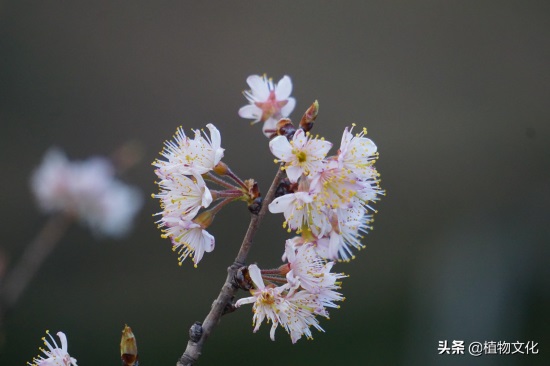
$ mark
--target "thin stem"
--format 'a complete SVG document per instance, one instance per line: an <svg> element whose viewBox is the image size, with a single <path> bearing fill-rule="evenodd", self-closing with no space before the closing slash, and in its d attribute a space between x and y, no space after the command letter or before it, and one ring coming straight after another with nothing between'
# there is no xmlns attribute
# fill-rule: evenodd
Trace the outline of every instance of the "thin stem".
<svg viewBox="0 0 550 366"><path fill-rule="evenodd" d="M227 165L227 176L234 180L237 184L247 191L248 191L248 187L246 185L237 175L233 173L231 169Z"/></svg>
<svg viewBox="0 0 550 366"><path fill-rule="evenodd" d="M283 284L288 282L286 278L286 277L267 276L262 275L262 278L263 280L272 282L281 283Z"/></svg>
<svg viewBox="0 0 550 366"><path fill-rule="evenodd" d="M229 198L227 197L234 198L244 197L242 190L225 190L221 191L215 190L211 190L212 195L216 197L217 198Z"/></svg>
<svg viewBox="0 0 550 366"><path fill-rule="evenodd" d="M239 189L239 187L232 185L232 184L221 179L210 172L208 174L204 175L204 178L213 182L223 187L230 189Z"/></svg>
<svg viewBox="0 0 550 366"><path fill-rule="evenodd" d="M279 167L277 173L264 199L262 207L260 211L257 215L252 215L248 228L234 263L228 269L228 274L217 298L212 305L211 309L202 324L202 335L197 341L189 340L185 351L177 363L177 366L191 366L195 364L202 353L202 349L208 337L219 322L225 310L231 303L231 301L237 290L237 289L232 283L238 269L244 265L247 256L252 244L252 241L267 210L268 205L273 199L279 183L284 173Z"/></svg>
<svg viewBox="0 0 550 366"><path fill-rule="evenodd" d="M281 275L281 269L279 268L275 268L277 269L268 269L266 270L262 269L261 271L261 275Z"/></svg>
<svg viewBox="0 0 550 366"><path fill-rule="evenodd" d="M218 203L213 207L206 211L208 211L214 215L218 213L223 207L230 203L234 201L235 198L233 197L227 197L229 198L225 198L220 202Z"/></svg>

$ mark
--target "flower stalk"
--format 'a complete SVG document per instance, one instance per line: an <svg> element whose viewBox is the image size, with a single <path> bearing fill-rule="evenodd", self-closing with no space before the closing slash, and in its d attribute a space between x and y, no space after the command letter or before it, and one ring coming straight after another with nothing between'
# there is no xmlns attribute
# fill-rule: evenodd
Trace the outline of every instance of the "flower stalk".
<svg viewBox="0 0 550 366"><path fill-rule="evenodd" d="M214 302L210 311L202 323L202 330L200 338L196 341L190 339L187 344L185 351L177 363L177 366L190 366L195 364L202 353L202 349L206 341L213 330L220 320L226 308L232 305L232 300L238 288L234 283L234 279L238 269L244 266L246 259L252 245L253 239L267 211L267 206L274 198L275 192L284 173L281 169L278 169L274 179L265 197L263 205L261 209L257 215L252 214L249 226L234 262L228 269L228 274L217 298Z"/></svg>

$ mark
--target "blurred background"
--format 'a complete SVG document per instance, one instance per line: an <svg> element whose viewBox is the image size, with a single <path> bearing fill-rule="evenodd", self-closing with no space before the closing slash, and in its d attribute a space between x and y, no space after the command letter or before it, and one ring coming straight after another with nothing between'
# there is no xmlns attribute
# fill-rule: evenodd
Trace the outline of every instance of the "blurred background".
<svg viewBox="0 0 550 366"><path fill-rule="evenodd" d="M292 116L295 121L316 98L321 107L314 131L338 145L345 125L365 126L381 152L377 163L387 195L376 206L379 212L357 260L335 267L351 276L342 284L346 302L320 323L326 331L292 345L285 331L279 328L276 343L269 340L269 326L264 324L257 334L252 334L250 306L224 317L206 344L200 365L281 365L549 365L550 251L550 3L546 1L375 1L297 1L257 2L139 1L124 2L0 1L0 90L1 250L12 264L48 219L37 208L29 188L29 177L49 146L60 146L72 160L110 154L129 141L140 144L144 158L120 179L141 189L146 202L130 235L122 240L95 237L85 226L72 225L4 321L4 342L0 350L0 365L23 365L37 354L45 329L67 333L70 352L81 365L117 365L119 361L120 333L127 322L137 337L142 366L174 365L185 348L190 324L205 317L225 278L226 268L234 259L250 217L244 204L233 204L219 214L210 232L216 236L216 251L205 256L196 270L189 261L180 268L167 240L162 239L150 216L160 208L149 195L157 190L151 163L179 124L187 131L213 123L221 130L226 161L242 178L254 177L265 194L276 169L260 127L238 117L237 110L247 102L241 93L248 75L266 73L277 81L285 74L292 78L297 106ZM538 342L539 355L438 355L439 340ZM279 265L287 233L281 227L282 215L271 215L264 221L248 260L266 267Z"/></svg>

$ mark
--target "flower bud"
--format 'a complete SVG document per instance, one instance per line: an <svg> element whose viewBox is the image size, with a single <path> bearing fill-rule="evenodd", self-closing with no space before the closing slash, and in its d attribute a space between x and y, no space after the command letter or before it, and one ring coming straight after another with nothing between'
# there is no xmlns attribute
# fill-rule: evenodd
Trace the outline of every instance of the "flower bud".
<svg viewBox="0 0 550 366"><path fill-rule="evenodd" d="M125 325L122 335L120 346L121 353L121 357L123 366L138 366L138 358L137 343L133 333L129 326Z"/></svg>
<svg viewBox="0 0 550 366"><path fill-rule="evenodd" d="M291 120L287 118L284 118L279 120L276 126L276 135L272 136L270 137L274 137L277 135L281 136L285 136L288 139L292 138L292 137L296 131L296 129L293 124Z"/></svg>
<svg viewBox="0 0 550 366"><path fill-rule="evenodd" d="M315 102L307 109L302 118L300 122L300 127L306 132L310 131L313 126L313 122L314 122L318 114L319 108L319 104L317 100L315 100Z"/></svg>
<svg viewBox="0 0 550 366"><path fill-rule="evenodd" d="M221 160L215 167L214 165L213 171L217 174L221 176L223 176L227 174L229 170L228 166L223 162Z"/></svg>

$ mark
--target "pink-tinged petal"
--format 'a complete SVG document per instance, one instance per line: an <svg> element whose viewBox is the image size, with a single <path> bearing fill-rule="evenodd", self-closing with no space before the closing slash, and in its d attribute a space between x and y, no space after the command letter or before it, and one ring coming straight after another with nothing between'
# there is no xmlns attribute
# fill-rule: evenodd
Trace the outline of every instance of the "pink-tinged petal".
<svg viewBox="0 0 550 366"><path fill-rule="evenodd" d="M264 101L268 99L270 92L267 81L262 77L258 75L252 75L247 78L247 82L251 89L254 96L256 96L260 101Z"/></svg>
<svg viewBox="0 0 550 366"><path fill-rule="evenodd" d="M61 331L56 333L59 338L61 342L61 349L65 352L67 352L68 348L68 344L66 335L62 332Z"/></svg>
<svg viewBox="0 0 550 366"><path fill-rule="evenodd" d="M292 83L290 77L289 77L285 75L278 83L276 88L276 92L277 100L286 100L290 95L292 91Z"/></svg>
<svg viewBox="0 0 550 366"><path fill-rule="evenodd" d="M286 259L289 263L293 263L295 261L296 257L296 248L293 240L292 239L288 239L285 243L285 251Z"/></svg>
<svg viewBox="0 0 550 366"><path fill-rule="evenodd" d="M215 246L215 240L214 236L207 232L208 231L203 230L203 233L202 233L204 241L204 248L205 252L211 252L214 250Z"/></svg>
<svg viewBox="0 0 550 366"><path fill-rule="evenodd" d="M286 105L282 107L280 112L282 117L287 117L291 114L294 109L296 104L296 100L293 98L289 98L287 99L287 103Z"/></svg>
<svg viewBox="0 0 550 366"><path fill-rule="evenodd" d="M268 138L272 136L276 130L276 126L278 121L272 118L269 118L269 119L265 121L263 126L262 131L267 138L268 136Z"/></svg>
<svg viewBox="0 0 550 366"><path fill-rule="evenodd" d="M238 113L240 117L248 119L252 119L256 120L253 123L259 122L261 118L262 114L262 110L255 105L251 104L250 104L240 108Z"/></svg>
<svg viewBox="0 0 550 366"><path fill-rule="evenodd" d="M337 233L333 232L331 232L330 237L328 248L328 259L337 260L338 258L338 253L340 248L341 238Z"/></svg>
<svg viewBox="0 0 550 366"><path fill-rule="evenodd" d="M275 332L278 325L278 323L277 322L273 322L270 332L270 339L273 341L275 341Z"/></svg>
<svg viewBox="0 0 550 366"><path fill-rule="evenodd" d="M297 149L298 149L302 150L308 141L308 139L303 129L298 129L295 133L292 140L293 140L293 146Z"/></svg>
<svg viewBox="0 0 550 366"><path fill-rule="evenodd" d="M253 303L256 301L256 297L252 296L252 297L243 298L236 301L235 303L235 307L240 307L241 305Z"/></svg>
<svg viewBox="0 0 550 366"><path fill-rule="evenodd" d="M260 290L264 289L265 287L261 274L261 272L258 266L254 264L248 266L248 269L250 277L254 283L257 289Z"/></svg>
<svg viewBox="0 0 550 366"><path fill-rule="evenodd" d="M278 158L283 161L287 161L292 155L292 147L286 137L282 136L278 136L270 141L269 146L272 153Z"/></svg>
<svg viewBox="0 0 550 366"><path fill-rule="evenodd" d="M290 182L295 183L296 183L301 176L303 172L303 168L300 166L291 165L293 166L287 166L285 169Z"/></svg>
<svg viewBox="0 0 550 366"><path fill-rule="evenodd" d="M268 207L270 212L273 213L281 213L288 209L288 208L292 203L295 199L295 195L293 194L288 194L277 198L270 203Z"/></svg>

